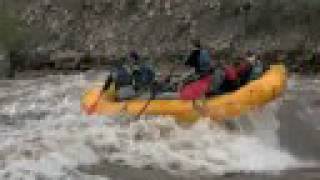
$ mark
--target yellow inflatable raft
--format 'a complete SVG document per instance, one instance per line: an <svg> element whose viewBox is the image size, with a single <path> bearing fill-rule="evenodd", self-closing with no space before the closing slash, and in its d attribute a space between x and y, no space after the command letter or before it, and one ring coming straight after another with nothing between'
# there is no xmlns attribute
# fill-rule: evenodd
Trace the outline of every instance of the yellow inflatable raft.
<svg viewBox="0 0 320 180"><path fill-rule="evenodd" d="M115 95L114 90L110 89L107 93L100 94L100 88L94 88L87 91L83 96L81 100L81 109L87 114L106 115L111 116L123 113L134 116L142 114L145 115L166 115L175 117L179 122L190 122L196 120L200 117L209 117L215 121L221 121L239 116L246 113L256 107L260 107L273 100L283 92L286 86L286 70L284 65L281 64L277 65L271 65L269 69L262 75L260 79L252 81L238 90L233 92L203 100L197 100L196 102L188 100L130 100L122 102L115 102L114 99Z"/></svg>

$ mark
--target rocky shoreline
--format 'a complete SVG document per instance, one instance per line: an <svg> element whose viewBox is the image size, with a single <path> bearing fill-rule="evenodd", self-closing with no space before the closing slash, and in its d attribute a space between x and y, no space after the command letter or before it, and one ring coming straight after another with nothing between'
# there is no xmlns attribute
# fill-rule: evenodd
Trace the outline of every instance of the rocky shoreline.
<svg viewBox="0 0 320 180"><path fill-rule="evenodd" d="M293 2L289 0L280 1L274 0L248 1L229 1L216 0L212 1L174 0L163 1L159 0L154 1L146 0L97 1L83 0L46 0L42 1L32 0L28 1L4 0L0 7L17 16L14 17L22 20L25 30L29 32L25 41L24 48L18 48L18 52L10 59L10 64L6 63L12 75L13 70L21 71L28 70L85 70L109 65L132 49L136 49L145 56L157 62L170 61L181 54L185 55L191 48L191 40L195 38L199 39L208 47L213 47L222 52L233 54L240 53L249 49L258 49L264 53L266 64L274 60L272 56L277 51L284 51L287 56L284 60L290 71L307 74L319 72L319 55L311 59L308 50L314 51L319 49L320 35L319 37L320 27L318 22L320 2L311 1L297 1ZM2 73L4 63L0 62ZM8 53L12 50L6 49Z"/></svg>
<svg viewBox="0 0 320 180"><path fill-rule="evenodd" d="M92 69L107 69L114 65L120 58L126 58L123 56L108 56L103 54L82 52L68 51L60 52L56 51L54 52L50 52L33 54L33 56L23 55L17 55L11 58L10 70L16 72L34 72L38 71L43 74L59 73L65 74L80 71L84 71ZM307 53L296 51L267 51L265 52L260 52L259 54L264 64L268 65L280 60L285 63L289 71L295 73L308 75L309 74L316 74L320 72L320 53L311 51ZM175 54L168 54L158 58L154 58L146 56L144 60L155 62L158 67L172 65L183 62L183 60L188 54L181 54L177 53ZM234 57L226 51L217 51L217 59L229 59L236 60L238 56Z"/></svg>

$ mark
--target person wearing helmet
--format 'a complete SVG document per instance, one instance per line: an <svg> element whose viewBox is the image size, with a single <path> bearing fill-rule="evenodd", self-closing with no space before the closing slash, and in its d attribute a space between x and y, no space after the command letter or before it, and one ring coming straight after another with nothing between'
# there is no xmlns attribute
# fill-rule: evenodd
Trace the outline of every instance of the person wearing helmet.
<svg viewBox="0 0 320 180"><path fill-rule="evenodd" d="M136 96L136 94L133 88L132 83L132 79L128 69L124 64L124 60L125 61L122 57L122 59L116 61L114 68L112 68L111 72L105 84L105 86L111 86L109 85L113 82L115 83L115 87L117 94L117 100L121 101L122 100L126 99L130 99Z"/></svg>
<svg viewBox="0 0 320 180"><path fill-rule="evenodd" d="M194 40L193 43L194 48L191 52L191 53L186 62L185 65L192 67L193 67L196 75L201 76L207 75L210 71L211 63L211 55L208 49L203 48L200 42L200 40Z"/></svg>
<svg viewBox="0 0 320 180"><path fill-rule="evenodd" d="M209 93L211 81L212 81L212 75L211 71L212 59L209 49L205 48L203 48L199 40L194 40L192 43L194 47L194 48L191 52L191 53L186 62L185 65L188 66L192 67L194 72L189 72L189 75L185 79L183 83L182 87L179 88L180 97L181 99L190 100L194 100L199 98L204 97Z"/></svg>
<svg viewBox="0 0 320 180"><path fill-rule="evenodd" d="M225 75L222 63L220 60L216 60L214 63L212 73L212 80L209 91L206 95L208 97L212 96L213 95L218 95L222 93L221 88L222 85L225 79Z"/></svg>
<svg viewBox="0 0 320 180"><path fill-rule="evenodd" d="M233 63L231 61L227 61L226 63L225 61L223 66L224 72L224 80L221 86L221 91L224 92L230 92L236 90L238 87L239 78L237 70Z"/></svg>
<svg viewBox="0 0 320 180"><path fill-rule="evenodd" d="M236 67L239 77L239 85L242 86L246 84L248 82L250 75L252 67L252 65L248 62L246 58L242 57L238 57L238 61L236 63Z"/></svg>
<svg viewBox="0 0 320 180"><path fill-rule="evenodd" d="M252 67L251 70L249 78L249 80L254 80L258 79L263 72L264 69L263 64L260 59L260 57L255 55L256 54L250 53L249 52L247 59L247 60L251 66Z"/></svg>
<svg viewBox="0 0 320 180"><path fill-rule="evenodd" d="M130 51L129 54L129 58L132 70L132 84L136 92L140 92L142 93L146 90L150 89L150 87L153 82L155 78L155 72L154 72L152 67L145 61L141 59L139 54L135 51Z"/></svg>

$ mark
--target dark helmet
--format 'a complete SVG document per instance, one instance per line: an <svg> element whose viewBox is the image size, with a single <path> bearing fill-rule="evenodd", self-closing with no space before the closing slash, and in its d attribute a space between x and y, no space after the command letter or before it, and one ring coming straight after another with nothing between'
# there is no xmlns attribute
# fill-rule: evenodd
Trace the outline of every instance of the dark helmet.
<svg viewBox="0 0 320 180"><path fill-rule="evenodd" d="M129 57L135 60L138 60L139 59L139 55L136 51L132 50L131 52L130 50Z"/></svg>
<svg viewBox="0 0 320 180"><path fill-rule="evenodd" d="M200 48L201 47L201 43L199 39L196 39L192 41L192 43L195 47Z"/></svg>
<svg viewBox="0 0 320 180"><path fill-rule="evenodd" d="M249 49L247 52L247 56L252 56L256 54L257 52L257 50L255 49Z"/></svg>

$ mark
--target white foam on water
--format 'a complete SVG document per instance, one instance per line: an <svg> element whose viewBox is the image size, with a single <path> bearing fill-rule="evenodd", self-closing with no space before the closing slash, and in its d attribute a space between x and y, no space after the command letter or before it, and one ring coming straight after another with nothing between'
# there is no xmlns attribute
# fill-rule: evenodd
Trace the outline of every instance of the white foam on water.
<svg viewBox="0 0 320 180"><path fill-rule="evenodd" d="M203 171L207 173L222 174L229 172L250 171L256 172L265 171L277 171L296 166L299 161L286 152L282 151L276 146L271 146L255 136L249 135L232 134L222 129L211 127L209 122L204 120L198 123L190 129L183 129L167 119L167 123L164 119L159 119L156 124L141 121L119 134L117 130L113 132L109 129L109 133L99 132L100 139L94 139L91 143L102 149L113 149L103 153L103 157L113 162L119 162L137 167L153 166L168 170L177 172L188 171ZM169 131L170 128L170 133L164 138L160 135L164 136L162 131Z"/></svg>
<svg viewBox="0 0 320 180"><path fill-rule="evenodd" d="M319 77L315 77L301 76L294 75L290 77L287 85L287 89L293 91L319 91L320 80L316 78L318 78Z"/></svg>
<svg viewBox="0 0 320 180"><path fill-rule="evenodd" d="M109 179L105 177L89 176L77 170L77 166L83 164L95 164L99 159L91 147L86 145L85 140L81 133L82 125L80 121L81 117L79 107L79 88L81 85L81 76L50 76L47 81L39 83L32 89L28 88L24 89L25 96L18 96L5 104L0 109L1 115L6 115L10 117L15 121L19 121L20 114L25 114L25 127L1 126L0 158L1 157L0 179L35 179L39 178L48 179ZM27 114L37 113L43 111L47 113L40 119L32 119L33 116ZM16 95L18 90L20 94L22 89L13 89L8 95ZM13 86L20 87L19 82L15 82Z"/></svg>
<svg viewBox="0 0 320 180"><path fill-rule="evenodd" d="M277 171L298 166L301 162L287 152L281 150L276 143L266 143L264 139L256 135L256 131L244 134L232 133L210 123L205 119L188 128L183 128L177 125L172 119L165 117L143 120L133 123L129 126L125 126L114 123L115 119L104 117L88 117L80 113L80 96L84 89L90 87L90 83L86 79L85 75L66 75L64 76L49 76L46 81L42 81L33 88L25 89L23 97L16 97L0 106L0 113L7 115L15 122L23 120L26 125L17 127L13 125L9 126L5 125L0 125L0 179L15 179L19 178L26 179L34 179L38 177L53 179L61 178L82 179L99 179L104 177L90 177L76 168L80 165L87 165L96 164L103 160L107 160L113 163L120 163L142 168L148 166L164 169L173 172L192 172L197 171L216 174L223 174L228 172L251 171L257 172L264 171ZM20 85L13 82L11 94L20 93L21 89L14 89ZM275 114L271 110L268 115L262 115L267 120ZM44 115L37 118L33 115L43 111ZM276 126L268 133L275 135ZM251 119L262 117L252 115Z"/></svg>

